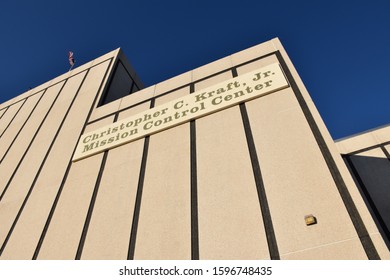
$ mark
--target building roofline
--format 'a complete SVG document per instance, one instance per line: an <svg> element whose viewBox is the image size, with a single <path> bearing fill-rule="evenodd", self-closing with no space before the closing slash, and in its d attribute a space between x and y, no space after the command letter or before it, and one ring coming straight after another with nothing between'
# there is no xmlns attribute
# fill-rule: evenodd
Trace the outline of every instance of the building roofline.
<svg viewBox="0 0 390 280"><path fill-rule="evenodd" d="M387 124L386 124L370 129L347 136L334 140L335 143L338 143L343 141L346 140L360 136L365 135L363 134L368 134L381 129L388 127L390 127L390 123L389 123Z"/></svg>

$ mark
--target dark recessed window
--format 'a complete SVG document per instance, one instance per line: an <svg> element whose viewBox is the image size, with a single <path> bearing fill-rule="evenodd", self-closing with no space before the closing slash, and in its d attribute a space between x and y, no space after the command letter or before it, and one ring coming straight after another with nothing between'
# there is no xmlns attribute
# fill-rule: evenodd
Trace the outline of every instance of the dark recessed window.
<svg viewBox="0 0 390 280"><path fill-rule="evenodd" d="M112 78L106 91L103 95L98 106L102 106L130 94L139 90L139 88L134 81L126 69L121 61L118 61Z"/></svg>
<svg viewBox="0 0 390 280"><path fill-rule="evenodd" d="M359 189L376 223L389 250L390 250L390 208L389 204L390 198L390 163L388 158L384 157L377 157L359 154L351 155L344 156Z"/></svg>

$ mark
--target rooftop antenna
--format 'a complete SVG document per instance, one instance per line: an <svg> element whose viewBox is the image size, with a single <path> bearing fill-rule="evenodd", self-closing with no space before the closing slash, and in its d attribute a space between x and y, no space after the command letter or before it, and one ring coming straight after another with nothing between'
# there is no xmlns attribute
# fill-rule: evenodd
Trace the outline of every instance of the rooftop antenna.
<svg viewBox="0 0 390 280"><path fill-rule="evenodd" d="M75 63L75 60L73 56L73 52L71 51L69 51L69 54L68 59L71 66L69 69L69 71L71 71Z"/></svg>

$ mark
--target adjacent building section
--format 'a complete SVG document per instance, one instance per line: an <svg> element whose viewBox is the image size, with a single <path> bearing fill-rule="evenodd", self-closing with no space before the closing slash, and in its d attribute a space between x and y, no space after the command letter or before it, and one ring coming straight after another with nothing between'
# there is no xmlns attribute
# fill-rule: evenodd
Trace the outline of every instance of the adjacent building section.
<svg viewBox="0 0 390 280"><path fill-rule="evenodd" d="M390 158L390 126L385 126L337 141L336 144L342 154L344 159L369 210L374 219L379 230L376 238L380 239L381 237L385 240L388 250L390 250Z"/></svg>

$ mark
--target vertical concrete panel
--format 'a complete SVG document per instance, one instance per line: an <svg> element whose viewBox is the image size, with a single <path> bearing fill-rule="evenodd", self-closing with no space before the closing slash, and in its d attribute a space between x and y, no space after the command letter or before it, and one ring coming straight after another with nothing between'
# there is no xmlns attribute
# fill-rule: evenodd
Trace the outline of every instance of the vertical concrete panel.
<svg viewBox="0 0 390 280"><path fill-rule="evenodd" d="M248 64L242 65L244 66L237 67L237 71L238 75L242 75L249 72L256 70L271 64L275 63L279 63L278 59L277 59L276 55L271 55L264 58L260 59Z"/></svg>
<svg viewBox="0 0 390 280"><path fill-rule="evenodd" d="M275 52L277 50L272 40L269 41L265 42L246 49L231 55L232 64L234 65L238 65L246 62L269 53Z"/></svg>
<svg viewBox="0 0 390 280"><path fill-rule="evenodd" d="M232 57L228 56L207 64L197 68L192 71L192 77L193 81L195 81L214 74L225 70L230 68L233 66L232 63L231 58Z"/></svg>
<svg viewBox="0 0 390 280"><path fill-rule="evenodd" d="M196 120L198 185L199 250L201 259L270 259L254 177L245 134L239 107L233 107L200 119Z"/></svg>
<svg viewBox="0 0 390 280"><path fill-rule="evenodd" d="M30 115L38 104L38 102L42 94L42 92L34 95L28 98L23 106L12 122L9 126L4 132L0 139L0 159L2 159L6 151L13 141L28 119Z"/></svg>
<svg viewBox="0 0 390 280"><path fill-rule="evenodd" d="M149 164L147 169L153 168L158 170L156 174L158 177L153 181L156 186L149 186L147 192L147 196L151 197L151 192L156 188L161 192L158 181L165 182L177 181L178 194L177 201L181 208L176 210L183 211L183 213L178 215L177 211L173 210L171 205L166 207L166 212L162 211L156 215L153 209L156 198L154 195L151 201L146 202L146 206L143 217L147 216L146 211L152 211L156 221L162 215L174 215L170 218L164 217L157 226L149 225L142 220L143 227L141 231L145 231L148 227L152 226L153 233L151 242L148 242L145 236L140 237L140 231L138 232L138 236L135 257L137 259L190 259L191 255L190 200L190 187L189 183L190 169L189 132L189 124L187 123L181 127L175 128L167 134L153 136L149 147L152 147L148 157ZM158 106L173 100L190 94L189 86L157 98L154 105ZM157 204L158 207L165 210L164 203L173 203L174 189L169 188L168 192L164 194L164 200ZM172 146L167 150L166 145L170 142L176 143L178 139L181 139L179 146L180 151L172 151ZM162 174L169 168L176 169L181 178L174 178L174 176L170 171L167 175ZM169 158L180 157L179 163L169 163ZM165 162L165 171L159 170L158 165L161 165L161 160ZM153 170L148 173L149 176L146 182L150 182L151 177L157 170ZM183 234L179 234L178 226L183 226ZM163 223L168 223L172 225L171 230L167 230L167 226ZM157 164L150 166L152 160L157 160ZM165 141L164 147L156 143ZM167 160L161 159L169 153ZM172 218L180 220L173 222ZM169 139L175 135L176 139ZM183 153L188 156L178 155ZM178 166L182 162L184 166ZM155 243L160 243L157 247ZM143 198L144 201L149 198ZM176 83L173 87L177 86ZM160 153L165 150L161 155ZM142 201L141 205L144 205Z"/></svg>
<svg viewBox="0 0 390 280"><path fill-rule="evenodd" d="M155 97L156 97L161 94L163 94L180 86L191 83L192 79L192 71L189 71L177 76L159 83L156 86L155 93Z"/></svg>
<svg viewBox="0 0 390 280"><path fill-rule="evenodd" d="M1 110L0 111L0 120L6 111L6 108L5 108Z"/></svg>
<svg viewBox="0 0 390 280"><path fill-rule="evenodd" d="M191 259L191 233L190 198L190 139L189 124L187 123L182 125L159 133L151 136L150 140L142 198L134 259Z"/></svg>
<svg viewBox="0 0 390 280"><path fill-rule="evenodd" d="M197 91L202 89L224 81L232 78L232 74L231 71L227 71L220 74L207 79L201 81L196 83L195 86L195 90Z"/></svg>
<svg viewBox="0 0 390 280"><path fill-rule="evenodd" d="M109 151L100 186L84 247L82 255L82 259L127 259L128 250L136 195L144 143L144 138L110 150ZM148 102L123 112L119 115L118 122L124 118L145 110L149 109L150 105Z"/></svg>
<svg viewBox="0 0 390 280"><path fill-rule="evenodd" d="M24 102L24 100L22 100L10 106L8 109L1 118L0 121L0 135L2 135L4 131L10 123Z"/></svg>
<svg viewBox="0 0 390 280"><path fill-rule="evenodd" d="M139 104L146 101L146 100L150 100L154 95L155 90L156 86L154 85L149 87L133 93L122 98L120 104L119 110L121 110L126 109L135 105L135 104Z"/></svg>
<svg viewBox="0 0 390 280"><path fill-rule="evenodd" d="M344 160L341 155L347 153L342 146L336 144L331 136L316 107L313 101L308 101L307 104L318 126L330 152L336 165L338 170L353 201L364 225L367 231L370 235L377 233L378 231L377 227L363 198L359 190L356 186L356 184ZM371 237L375 247L379 254L378 245L375 240ZM381 259L383 257L380 255ZM337 148L341 147L341 149Z"/></svg>
<svg viewBox="0 0 390 280"><path fill-rule="evenodd" d="M254 100L247 103L247 108L264 183L281 259L294 252L327 245L334 244L338 249L332 249L335 258L344 256L345 246L339 245L341 241L358 239L356 232L317 144L300 107L291 89L286 89ZM318 223L309 227L305 225L304 216L312 213L317 219ZM361 245L356 251L355 259L366 259L365 253Z"/></svg>
<svg viewBox="0 0 390 280"><path fill-rule="evenodd" d="M39 135L34 142L16 171L15 176L11 177L12 176L1 178L0 180L4 180L4 185L2 185L3 196L0 203L0 222L2 226L0 228L0 243L3 244L8 233L30 188L52 139L50 137L50 130L45 130L39 134L44 138L40 141ZM42 122L44 112L36 111L34 115L30 117L31 122L27 123L26 128L20 135L20 137L25 137L31 141L31 137L30 133L34 135L37 125ZM59 91L62 85L59 85L52 88L52 93L48 92L46 93L56 95ZM0 167L1 170L4 167L8 167L9 160L5 160ZM21 146L17 145L13 146L14 150L22 149L23 154L26 151ZM15 169L17 162L15 161L21 159L18 157L13 161ZM13 170L8 168L8 174L12 174ZM10 152L7 159L15 153ZM13 178L8 185L7 184L9 178Z"/></svg>
<svg viewBox="0 0 390 280"><path fill-rule="evenodd" d="M62 193L38 256L39 259L74 259L76 254L93 191L100 168L103 154L100 154L72 164L69 174L64 186ZM79 135L82 130L90 109L97 94L101 83L108 67L109 61L92 68L91 68L76 100L67 118L63 128L68 133L75 133Z"/></svg>
<svg viewBox="0 0 390 280"><path fill-rule="evenodd" d="M156 98L156 100L155 105L158 106L170 101L183 97L190 94L189 89L189 87L185 87L185 88L180 89L172 92L166 95Z"/></svg>
<svg viewBox="0 0 390 280"><path fill-rule="evenodd" d="M189 178L190 174L189 165L189 124L185 124L151 136L148 154L139 221L134 259L190 259L191 253L190 202L190 189ZM157 106L176 98L189 94L189 89L188 87L156 99L155 105Z"/></svg>
<svg viewBox="0 0 390 280"><path fill-rule="evenodd" d="M25 126L21 132L0 164L0 192L3 192L23 156L27 150L44 119L48 109L44 108L33 112ZM62 83L48 89L45 94L49 95L47 96L57 95L62 85ZM50 138L50 131L45 131L44 129L40 129L44 131L40 134L46 138ZM40 143L36 141L35 142L37 146Z"/></svg>
<svg viewBox="0 0 390 280"><path fill-rule="evenodd" d="M34 253L52 205L71 157L79 135L79 131L75 130L75 123L67 118L64 123L41 171L30 197L20 218L2 255L3 258L31 259ZM68 80L52 109L42 128L42 135L52 140L49 135L53 137L55 132L58 131L60 125L63 120L72 100L80 86L86 72L74 76Z"/></svg>
<svg viewBox="0 0 390 280"><path fill-rule="evenodd" d="M76 254L85 221L86 216L101 164L103 154L101 153L96 155L74 163L72 165L59 201L37 259L75 259Z"/></svg>

